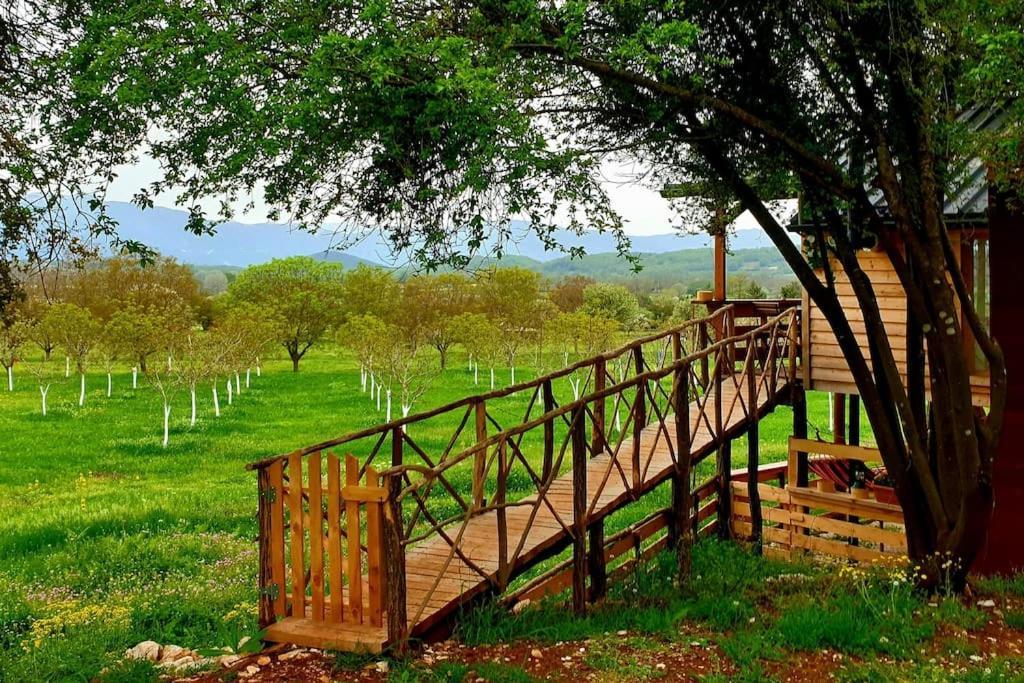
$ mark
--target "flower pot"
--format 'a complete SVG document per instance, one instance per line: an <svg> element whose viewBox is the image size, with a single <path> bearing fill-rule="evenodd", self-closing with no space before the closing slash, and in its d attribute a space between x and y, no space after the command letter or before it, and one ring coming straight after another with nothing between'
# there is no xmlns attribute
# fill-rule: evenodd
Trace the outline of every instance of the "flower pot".
<svg viewBox="0 0 1024 683"><path fill-rule="evenodd" d="M836 489L835 483L833 481L825 479L817 479L817 488L819 492L828 493L835 493Z"/></svg>
<svg viewBox="0 0 1024 683"><path fill-rule="evenodd" d="M875 484L872 488L876 501L887 504L898 505L899 502L893 487L879 485Z"/></svg>

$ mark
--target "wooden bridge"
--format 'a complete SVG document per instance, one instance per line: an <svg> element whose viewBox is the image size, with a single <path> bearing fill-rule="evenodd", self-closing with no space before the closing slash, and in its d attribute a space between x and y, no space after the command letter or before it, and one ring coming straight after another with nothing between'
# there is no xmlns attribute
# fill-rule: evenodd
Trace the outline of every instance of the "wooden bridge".
<svg viewBox="0 0 1024 683"><path fill-rule="evenodd" d="M742 313L728 305L705 317L513 387L467 398L445 406L250 465L259 475L260 620L267 640L334 649L375 651L442 633L459 610L487 596L535 597L570 587L577 612L604 594L609 577L657 550L700 533L729 533L730 441L745 433L750 444L749 506L758 503L758 482L776 471L757 474L757 426L760 418L793 393L798 357L798 308L752 308ZM605 519L664 484L672 487L671 504L616 534L605 536ZM716 477L696 486L695 465L716 453ZM536 577L537 565L571 547L571 557Z"/></svg>

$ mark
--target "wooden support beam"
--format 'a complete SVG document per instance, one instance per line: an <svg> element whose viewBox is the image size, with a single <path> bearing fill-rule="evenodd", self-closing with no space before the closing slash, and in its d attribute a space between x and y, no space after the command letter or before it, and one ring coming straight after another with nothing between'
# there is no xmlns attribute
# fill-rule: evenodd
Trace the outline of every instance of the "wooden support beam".
<svg viewBox="0 0 1024 683"><path fill-rule="evenodd" d="M585 579L587 568L585 537L587 526L586 514L588 505L587 494L587 466L585 420L586 413L582 405L572 410L571 435L573 495L573 607L576 614L582 616L586 611L586 592Z"/></svg>
<svg viewBox="0 0 1024 683"><path fill-rule="evenodd" d="M597 601L603 598L607 592L606 556L604 551L605 541L604 519L602 518L590 524L588 530L588 572L590 580L590 601Z"/></svg>
<svg viewBox="0 0 1024 683"><path fill-rule="evenodd" d="M849 405L848 434L848 443L851 445L860 445L860 428L861 424L860 405L860 399L859 395L851 394L848 401Z"/></svg>
<svg viewBox="0 0 1024 683"><path fill-rule="evenodd" d="M275 621L274 602L275 589L282 590L281 586L275 584L272 567L271 549L272 503L275 497L281 495L281 491L276 491L271 484L269 468L262 468L257 473L258 501L257 515L259 532L258 539L258 579L260 588L258 622L260 629L264 628Z"/></svg>
<svg viewBox="0 0 1024 683"><path fill-rule="evenodd" d="M591 457L598 457L604 449L605 442L606 412L605 406L606 400L602 395L592 403L593 421L591 443ZM604 390L606 386L606 363L604 357L599 357L593 367L593 374L594 378L593 387L593 392L599 392Z"/></svg>
<svg viewBox="0 0 1024 683"><path fill-rule="evenodd" d="M642 432L647 423L646 406L646 382L642 382L636 386L633 410L633 437L631 447L631 457L632 485L635 492L640 487L641 465L641 448ZM643 373L644 365L642 346L638 346L633 349L634 363L634 369L638 375Z"/></svg>
<svg viewBox="0 0 1024 683"><path fill-rule="evenodd" d="M482 449L474 454L473 481L473 506L477 509L484 507L486 503L484 498L486 461L487 453L486 449ZM477 444L487 439L486 412L486 404L482 399L475 403L474 409L475 415L475 427Z"/></svg>
<svg viewBox="0 0 1024 683"><path fill-rule="evenodd" d="M806 439L808 434L807 427L807 408L805 391L802 382L798 381L790 388L792 401L793 419L793 436L799 439ZM809 479L808 456L807 452L798 452L795 476L795 485L801 487L808 487Z"/></svg>
<svg viewBox="0 0 1024 683"><path fill-rule="evenodd" d="M403 522L399 497L402 487L401 477L397 474L386 477L386 485L389 491L389 499L384 508L384 565L386 580L384 595L386 608L388 641L397 656L404 656L408 651L407 598L405 556L402 544Z"/></svg>
<svg viewBox="0 0 1024 683"><path fill-rule="evenodd" d="M832 403L831 425L833 436L833 442L840 444L846 444L846 400L845 402L846 395L838 392L834 392Z"/></svg>
<svg viewBox="0 0 1024 683"><path fill-rule="evenodd" d="M554 451L554 418L545 421L543 427L543 444L542 479L547 482L551 474L551 470L553 465ZM552 383L550 379L543 381L542 388L542 396L544 411L545 415L555 409Z"/></svg>
<svg viewBox="0 0 1024 683"><path fill-rule="evenodd" d="M669 529L670 541L676 549L679 579L682 584L689 580L691 570L692 547L694 530L690 523L692 503L689 483L691 468L691 445L689 403L689 379L691 368L688 362L674 371L673 380L673 403L675 447L676 453L675 469L672 481L672 499Z"/></svg>
<svg viewBox="0 0 1024 683"><path fill-rule="evenodd" d="M748 352L746 380L748 414L747 445L747 462L748 496L751 513L752 538L755 554L761 555L762 551L762 516L759 491L759 424L757 412L757 401L756 380L752 355Z"/></svg>
<svg viewBox="0 0 1024 683"><path fill-rule="evenodd" d="M714 300L723 302L726 298L726 237L724 231L714 235L714 279L713 292Z"/></svg>

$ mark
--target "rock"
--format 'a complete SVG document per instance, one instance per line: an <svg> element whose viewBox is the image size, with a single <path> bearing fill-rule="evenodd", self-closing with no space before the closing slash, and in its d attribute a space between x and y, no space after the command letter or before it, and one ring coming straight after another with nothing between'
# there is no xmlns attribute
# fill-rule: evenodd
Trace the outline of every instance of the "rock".
<svg viewBox="0 0 1024 683"><path fill-rule="evenodd" d="M512 609L512 613L515 615L518 615L531 606L531 599L526 599L515 603Z"/></svg>
<svg viewBox="0 0 1024 683"><path fill-rule="evenodd" d="M140 643L126 651L126 657L133 660L142 660L154 662L158 661L160 657L160 645L154 641L147 640Z"/></svg>
<svg viewBox="0 0 1024 683"><path fill-rule="evenodd" d="M535 648L530 651L530 657L534 659L540 659L544 656L540 649Z"/></svg>
<svg viewBox="0 0 1024 683"><path fill-rule="evenodd" d="M253 665L248 665L244 671L240 673L241 676L250 677L254 675L260 671L260 667Z"/></svg>
<svg viewBox="0 0 1024 683"><path fill-rule="evenodd" d="M660 662L655 665L655 669L661 670L665 670L666 668L666 664L661 662Z"/></svg>
<svg viewBox="0 0 1024 683"><path fill-rule="evenodd" d="M287 661L292 659L301 658L307 656L306 650L302 648L298 648L283 653L278 656L279 661Z"/></svg>
<svg viewBox="0 0 1024 683"><path fill-rule="evenodd" d="M987 608L994 608L995 604L994 600L990 599L986 599L978 602L977 605L978 607Z"/></svg>
<svg viewBox="0 0 1024 683"><path fill-rule="evenodd" d="M223 667L230 667L237 663L240 659L240 656L233 654L226 654L228 655L223 655L217 658L218 663Z"/></svg>
<svg viewBox="0 0 1024 683"><path fill-rule="evenodd" d="M616 635L621 637L624 636L628 635L628 631L626 630L621 630L617 631Z"/></svg>
<svg viewBox="0 0 1024 683"><path fill-rule="evenodd" d="M184 648L173 644L163 646L159 662L164 663L171 663L191 653Z"/></svg>
<svg viewBox="0 0 1024 683"><path fill-rule="evenodd" d="M386 660L382 660L375 663L374 668L380 673L385 673L385 674L389 672L389 664Z"/></svg>
<svg viewBox="0 0 1024 683"><path fill-rule="evenodd" d="M422 662L428 666L432 666L435 662L434 657L430 655L424 655L422 658Z"/></svg>
<svg viewBox="0 0 1024 683"><path fill-rule="evenodd" d="M260 666L268 666L271 662L271 657L264 655L257 658L256 664Z"/></svg>

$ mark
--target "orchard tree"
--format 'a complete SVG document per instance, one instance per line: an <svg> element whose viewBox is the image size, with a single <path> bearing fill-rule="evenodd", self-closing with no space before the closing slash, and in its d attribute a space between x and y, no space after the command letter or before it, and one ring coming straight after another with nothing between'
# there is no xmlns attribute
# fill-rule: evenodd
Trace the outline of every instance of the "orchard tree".
<svg viewBox="0 0 1024 683"><path fill-rule="evenodd" d="M14 317L0 324L0 364L5 370L9 392L14 392L14 369L15 363L21 360L24 347L28 339L29 328L26 322Z"/></svg>
<svg viewBox="0 0 1024 683"><path fill-rule="evenodd" d="M45 354L35 358L31 358L25 363L25 367L35 381L40 393L41 407L41 413L44 418L47 414L48 404L47 400L50 389L53 384L62 381L63 370L50 358L46 358Z"/></svg>
<svg viewBox="0 0 1024 683"><path fill-rule="evenodd" d="M89 311L74 304L60 303L50 307L46 314L48 323L55 332L61 346L65 350L67 357L73 361L80 378L79 407L84 406L86 391L86 371L93 352L100 340L101 326L98 320Z"/></svg>
<svg viewBox="0 0 1024 683"><path fill-rule="evenodd" d="M178 187L182 204L262 189L265 201L301 225L318 226L331 219L374 226L423 265L465 264L482 250L503 251L515 215L553 249L557 224L612 230L624 255L629 246L601 183L605 161L634 162L656 186L688 182L710 189L712 206L736 205L756 218L836 334L904 511L910 557L927 567L928 583L946 580L959 589L984 543L993 508L992 465L1007 401L1004 357L969 297L945 224L944 203L957 189L972 156L981 159L999 191L1021 196L1024 100L1015 94L1022 68L1020 3L680 2L620 3L576 2L351 2L328 12L308 1L268 16L237 0L191 6L148 0L114 3L86 0L61 26L74 40L57 42L49 82L68 91L67 97L45 97L41 122L54 147L73 156L95 155L112 168L147 145L163 171L160 187ZM856 259L860 244L876 242L891 260L912 316L910 378L906 386L890 346L873 286ZM974 410L964 344L966 325L990 366L991 404L988 414ZM800 195L815 247L803 254L768 205L775 197ZM869 344L863 351L831 277L819 281L814 266L836 262L849 276ZM969 106L992 109L1008 125L977 130L957 118ZM709 218L702 207L688 218Z"/></svg>
<svg viewBox="0 0 1024 683"><path fill-rule="evenodd" d="M596 284L596 280L590 277L581 275L568 275L553 283L548 290L548 297L562 312L571 313L576 311L584 305L584 291L591 285Z"/></svg>
<svg viewBox="0 0 1024 683"><path fill-rule="evenodd" d="M322 340L329 330L341 320L343 295L343 274L341 265L304 257L291 257L283 259L275 259L268 263L249 267L239 273L228 289L228 294L233 302L252 304L260 309L272 323L274 328L274 340L286 349L292 362L294 372L298 372L300 360L311 347Z"/></svg>
<svg viewBox="0 0 1024 683"><path fill-rule="evenodd" d="M345 273L342 288L341 306L346 317L361 315L371 315L383 321L390 321L402 293L402 285L389 270L361 263Z"/></svg>
<svg viewBox="0 0 1024 683"><path fill-rule="evenodd" d="M501 345L500 340L502 332L486 315L479 313L465 313L455 317L453 324L456 338L463 346L474 360L473 372L475 385L479 383L479 364L482 360L489 370L490 384L491 391L495 388L495 365L501 360Z"/></svg>
<svg viewBox="0 0 1024 683"><path fill-rule="evenodd" d="M584 302L581 310L588 315L593 317L615 321L625 329L636 329L641 318L642 311L635 295L622 285L607 283L596 283L586 288L583 293Z"/></svg>
<svg viewBox="0 0 1024 683"><path fill-rule="evenodd" d="M106 326L108 336L121 352L124 358L132 362L133 388L137 388L137 372L147 372L149 358L157 351L166 350L168 339L183 339L194 322L189 308L178 301L172 305L151 306L142 306L131 304L113 313Z"/></svg>
<svg viewBox="0 0 1024 683"><path fill-rule="evenodd" d="M494 268L483 277L481 284L481 305L484 312L500 329L499 343L507 365L510 370L510 384L515 384L515 364L520 351L537 332L541 322L537 303L540 297L540 275L523 267Z"/></svg>
<svg viewBox="0 0 1024 683"><path fill-rule="evenodd" d="M336 339L339 344L353 352L360 367L360 390L365 392L369 384L371 400L375 398L378 372L383 360L381 345L389 332L387 324L379 318L373 315L362 314L350 316L337 332Z"/></svg>
<svg viewBox="0 0 1024 683"><path fill-rule="evenodd" d="M219 361L222 349L217 347L217 340L207 333L197 330L191 330L178 345L177 357L173 367L177 377L177 382L189 392L190 400L190 417L189 426L195 426L197 419L197 390L200 383L209 378Z"/></svg>
<svg viewBox="0 0 1024 683"><path fill-rule="evenodd" d="M416 334L438 351L442 371L447 367L448 352L456 342L455 331L451 321L459 314L472 311L475 307L474 287L471 281L461 273L445 273L438 275L420 275L407 279L403 286L402 303L399 310L400 325L411 327L416 326Z"/></svg>
<svg viewBox="0 0 1024 683"><path fill-rule="evenodd" d="M107 383L106 395L109 399L112 395L112 375L119 359L120 350L116 342L111 336L106 325L101 332L99 341L95 348L94 353L96 360L100 367L106 375Z"/></svg>

